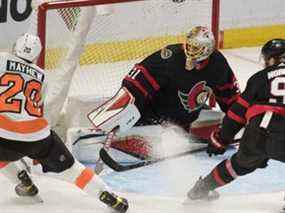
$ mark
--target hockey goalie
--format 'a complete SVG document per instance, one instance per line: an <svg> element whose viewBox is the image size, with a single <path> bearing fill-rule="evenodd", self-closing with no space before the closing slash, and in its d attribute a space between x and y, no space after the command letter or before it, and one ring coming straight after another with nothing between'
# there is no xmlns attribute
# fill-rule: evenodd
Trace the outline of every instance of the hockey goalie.
<svg viewBox="0 0 285 213"><path fill-rule="evenodd" d="M147 147L145 139L152 140L149 136L158 135L162 132L155 130L159 126L163 126L166 124L172 124L184 131L185 133L200 139L208 139L210 134L219 124L224 114L240 94L236 78L226 59L220 51L215 48L215 42L213 34L207 27L201 26L195 26L187 35L185 39L185 43L180 43L169 45L155 52L136 64L122 81L121 88L114 96L105 103L88 114L88 118L93 124L96 130L99 130L105 134L115 131L117 135L111 143L111 147L117 147L128 150L135 150L136 146L140 147ZM221 111L215 111L210 108L217 102ZM116 141L120 141L124 138L125 147L121 145L121 148ZM134 139L135 134L143 137L139 141ZM148 154L145 148L143 154Z"/></svg>

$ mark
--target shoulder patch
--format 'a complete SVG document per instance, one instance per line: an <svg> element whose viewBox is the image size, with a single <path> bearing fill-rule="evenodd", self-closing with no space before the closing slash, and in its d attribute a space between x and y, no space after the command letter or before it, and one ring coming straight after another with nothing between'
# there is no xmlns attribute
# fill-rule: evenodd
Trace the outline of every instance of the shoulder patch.
<svg viewBox="0 0 285 213"><path fill-rule="evenodd" d="M163 59L167 59L171 57L173 53L171 50L166 47L165 47L161 49L161 58Z"/></svg>

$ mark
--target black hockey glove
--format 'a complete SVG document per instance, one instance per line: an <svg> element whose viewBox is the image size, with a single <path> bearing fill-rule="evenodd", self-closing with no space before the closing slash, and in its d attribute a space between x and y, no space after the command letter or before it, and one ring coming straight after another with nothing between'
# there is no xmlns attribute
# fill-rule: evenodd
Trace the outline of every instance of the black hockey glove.
<svg viewBox="0 0 285 213"><path fill-rule="evenodd" d="M211 133L209 142L208 143L207 152L210 157L213 155L221 155L225 153L227 147L227 143L221 139L220 134L220 129L216 129L218 130L215 130Z"/></svg>

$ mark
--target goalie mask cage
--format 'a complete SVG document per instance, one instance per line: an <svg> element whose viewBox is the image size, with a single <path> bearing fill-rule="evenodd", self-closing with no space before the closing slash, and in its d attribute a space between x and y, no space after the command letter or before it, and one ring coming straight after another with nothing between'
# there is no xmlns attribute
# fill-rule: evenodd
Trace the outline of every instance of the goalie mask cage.
<svg viewBox="0 0 285 213"><path fill-rule="evenodd" d="M153 52L169 44L184 42L185 35L193 26L202 25L210 27L218 41L219 23L219 0L187 0L183 1L167 0L69 0L61 1L45 2L37 7L37 23L34 24L43 45L43 50L38 61L39 66L48 70L49 76L57 76L67 72L72 73L76 69L69 92L69 102L66 109L69 119L74 116L74 109L83 113L95 107L94 103L110 97L119 89L122 78L131 69L134 64ZM77 122L77 126L81 126L82 122ZM69 125L74 122L68 121ZM86 115L79 115L85 118ZM87 102L91 103L90 107Z"/></svg>

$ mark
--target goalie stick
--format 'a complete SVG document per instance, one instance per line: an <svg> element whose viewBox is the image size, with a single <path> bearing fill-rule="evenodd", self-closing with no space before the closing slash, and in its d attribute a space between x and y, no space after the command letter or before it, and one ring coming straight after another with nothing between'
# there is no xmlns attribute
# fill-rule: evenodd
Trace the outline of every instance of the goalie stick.
<svg viewBox="0 0 285 213"><path fill-rule="evenodd" d="M113 159L104 148L101 148L99 154L102 161L107 165L114 170L118 172L122 172L138 168L145 166L150 165L161 162L167 160L175 159L181 157L185 156L189 154L192 154L204 151L208 150L207 149L207 144L200 144L203 145L203 146L193 150L189 150L184 152L178 153L173 155L160 158L151 160L147 160L142 162L137 163L128 165L123 165ZM239 139L235 139L233 143L229 146L235 148L236 144L241 140Z"/></svg>
<svg viewBox="0 0 285 213"><path fill-rule="evenodd" d="M115 128L108 133L106 137L105 142L102 149L106 149L108 150L110 148L112 140L116 133L118 129L117 127ZM96 162L94 170L96 174L100 174L103 170L103 163L104 161L102 160L100 154L99 157L97 161Z"/></svg>
<svg viewBox="0 0 285 213"><path fill-rule="evenodd" d="M93 134L88 134L81 136L79 136L72 144L72 145L76 145L79 141L80 143L80 140L88 139L93 138L105 136L107 136L107 134L101 133L91 133Z"/></svg>
<svg viewBox="0 0 285 213"><path fill-rule="evenodd" d="M180 153L170 156L160 158L152 160L148 160L134 164L128 165L123 165L113 159L104 148L100 149L99 156L100 154L100 157L104 163L114 170L120 172L126 171L138 168L145 166L150 165L163 161L167 160L174 159L190 154L196 153L198 152L205 151L207 148L206 143L205 145L201 147L194 150L190 150Z"/></svg>

